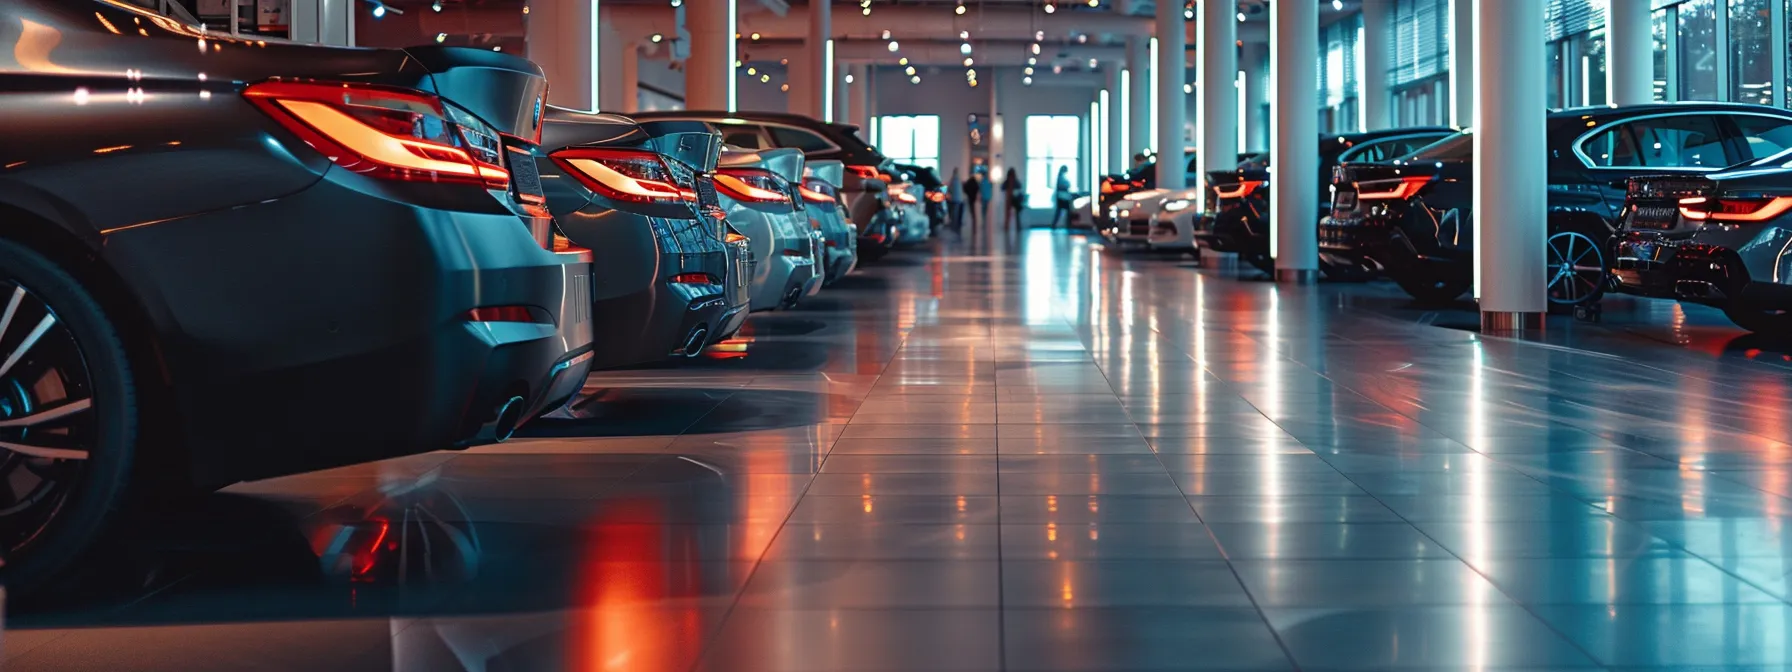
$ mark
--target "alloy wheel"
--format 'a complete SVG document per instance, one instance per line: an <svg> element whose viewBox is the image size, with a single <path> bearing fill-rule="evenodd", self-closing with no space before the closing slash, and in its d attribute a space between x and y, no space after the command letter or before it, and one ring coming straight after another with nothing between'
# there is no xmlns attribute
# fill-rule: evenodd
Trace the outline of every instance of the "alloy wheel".
<svg viewBox="0 0 1792 672"><path fill-rule="evenodd" d="M1603 252L1591 238L1579 232L1565 231L1552 235L1547 242L1546 272L1547 276L1547 291L1550 302L1563 305L1577 305L1597 298L1600 294L1606 271Z"/></svg>
<svg viewBox="0 0 1792 672"><path fill-rule="evenodd" d="M93 386L81 347L70 330L43 301L22 284L0 281L0 295L6 303L0 314L0 554L0 561L27 550L50 529L83 482L92 448L97 443L98 433L91 393Z"/></svg>

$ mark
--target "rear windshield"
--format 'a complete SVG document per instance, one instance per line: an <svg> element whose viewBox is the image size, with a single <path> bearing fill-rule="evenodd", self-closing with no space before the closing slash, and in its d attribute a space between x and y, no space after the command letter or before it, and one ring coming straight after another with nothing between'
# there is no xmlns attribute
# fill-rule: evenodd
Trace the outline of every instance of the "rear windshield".
<svg viewBox="0 0 1792 672"><path fill-rule="evenodd" d="M1457 160L1467 160L1472 158L1473 146L1471 133L1466 131L1448 137L1414 151L1402 160L1413 162Z"/></svg>

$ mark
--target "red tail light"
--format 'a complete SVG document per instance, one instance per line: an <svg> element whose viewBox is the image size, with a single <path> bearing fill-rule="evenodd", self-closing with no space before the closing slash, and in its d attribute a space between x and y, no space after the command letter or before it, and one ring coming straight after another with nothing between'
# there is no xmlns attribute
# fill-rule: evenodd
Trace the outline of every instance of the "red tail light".
<svg viewBox="0 0 1792 672"><path fill-rule="evenodd" d="M673 276L671 282L678 284L720 284L712 275L704 273L683 273Z"/></svg>
<svg viewBox="0 0 1792 672"><path fill-rule="evenodd" d="M943 192L935 191L928 191L926 195L927 200L934 203L943 203L947 198Z"/></svg>
<svg viewBox="0 0 1792 672"><path fill-rule="evenodd" d="M815 203L834 203L834 198L825 193L811 189L807 187L799 187L799 191L803 198L807 201Z"/></svg>
<svg viewBox="0 0 1792 672"><path fill-rule="evenodd" d="M1391 189L1380 191L1365 191L1361 183L1357 184L1358 200L1404 200L1414 195L1433 178L1429 176L1409 176L1401 178Z"/></svg>
<svg viewBox="0 0 1792 672"><path fill-rule="evenodd" d="M715 178L715 183L722 191L736 200L748 202L773 203L789 203L790 200L778 178L769 172L761 170L732 169L719 172Z"/></svg>
<svg viewBox="0 0 1792 672"><path fill-rule="evenodd" d="M735 232L728 232L724 238L725 242L730 244L747 241L748 237L742 234Z"/></svg>
<svg viewBox="0 0 1792 672"><path fill-rule="evenodd" d="M698 197L693 189L680 187L672 170L659 155L645 151L587 148L572 148L552 153L553 160L584 186L610 199L638 203L695 203Z"/></svg>
<svg viewBox="0 0 1792 672"><path fill-rule="evenodd" d="M1216 186L1214 190L1217 197L1223 199L1232 199L1245 197L1252 193L1266 182L1259 180L1246 180L1234 185L1226 186Z"/></svg>
<svg viewBox="0 0 1792 672"><path fill-rule="evenodd" d="M798 249L785 249L781 251L784 256L797 257L807 257L811 256L811 252Z"/></svg>
<svg viewBox="0 0 1792 672"><path fill-rule="evenodd" d="M871 166L855 165L846 166L847 170L857 177L863 179L877 179L879 174L876 168Z"/></svg>
<svg viewBox="0 0 1792 672"><path fill-rule="evenodd" d="M877 178L887 183L890 182L894 182L894 179L892 175L887 173L880 173Z"/></svg>
<svg viewBox="0 0 1792 672"><path fill-rule="evenodd" d="M1713 201L1704 197L1682 198L1679 202L1679 213L1688 220L1702 221L1707 219L1721 221L1758 222L1774 218L1792 209L1792 197L1773 197L1738 199L1718 199Z"/></svg>
<svg viewBox="0 0 1792 672"><path fill-rule="evenodd" d="M529 306L492 306L471 309L467 315L468 321L477 322L509 322L553 324L552 317L545 309Z"/></svg>
<svg viewBox="0 0 1792 672"><path fill-rule="evenodd" d="M895 198L903 203L912 204L918 203L918 199L912 194L905 192L898 192L894 194Z"/></svg>
<svg viewBox="0 0 1792 672"><path fill-rule="evenodd" d="M466 113L445 104L439 97L412 90L353 84L268 81L252 85L244 91L245 98L344 169L383 178L412 181L475 183L498 189L508 188L510 173L503 167L502 148L497 132Z"/></svg>

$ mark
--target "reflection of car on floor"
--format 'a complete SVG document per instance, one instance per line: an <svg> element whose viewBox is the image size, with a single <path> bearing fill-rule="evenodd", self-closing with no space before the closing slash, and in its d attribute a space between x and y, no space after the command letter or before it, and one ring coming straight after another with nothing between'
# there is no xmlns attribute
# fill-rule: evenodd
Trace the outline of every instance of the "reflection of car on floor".
<svg viewBox="0 0 1792 672"><path fill-rule="evenodd" d="M1669 176L1631 180L1623 217L1624 227L1615 244L1613 272L1621 292L1674 299L1719 307L1736 324L1748 330L1782 337L1792 335L1792 262L1785 253L1792 238L1792 176L1788 155L1783 153L1707 176ZM1791 124L1763 139L1792 148Z"/></svg>
<svg viewBox="0 0 1792 672"><path fill-rule="evenodd" d="M537 66L515 56L466 48L348 49L241 40L119 2L13 0L0 24L0 43L20 47L51 34L61 42L54 67L2 59L0 209L8 214L0 265L0 465L12 502L0 511L0 575L10 587L29 588L70 565L118 509L126 489L150 495L176 483L214 489L234 482L505 438L521 422L574 394L585 377L590 336L588 251L550 249L552 227L531 159L546 82Z"/></svg>
<svg viewBox="0 0 1792 672"><path fill-rule="evenodd" d="M752 276L749 281L752 309L756 311L790 308L824 279L816 263L815 243L807 217L799 204L798 186L804 167L804 157L799 151L780 149L754 151L724 148L715 181L729 223L746 236L751 253Z"/></svg>
<svg viewBox="0 0 1792 672"><path fill-rule="evenodd" d="M856 265L858 229L848 217L838 188L844 168L839 161L809 161L801 190L806 209L815 228L823 233L823 263L825 283L831 284L851 272Z"/></svg>
<svg viewBox="0 0 1792 672"><path fill-rule="evenodd" d="M1694 176L1777 152L1785 145L1792 112L1764 106L1722 103L1677 103L1571 109L1547 115L1548 156L1538 160L1548 179L1547 290L1551 305L1570 306L1589 303L1601 297L1607 281L1609 245L1623 205L1627 178L1659 174ZM1417 300L1450 301L1470 290L1474 260L1472 136L1463 132L1394 162L1342 164L1335 178L1331 214L1322 221L1319 234L1321 257L1331 263L1379 269Z"/></svg>
<svg viewBox="0 0 1792 672"><path fill-rule="evenodd" d="M1194 236L1202 247L1213 251L1237 253L1241 260L1266 273L1274 273L1274 262L1270 254L1269 223L1272 185L1268 155L1258 155L1243 161L1233 169L1208 171L1208 181L1211 207L1198 218L1188 216ZM1374 162L1398 158L1453 134L1454 130L1440 126L1389 129L1360 133L1322 136L1318 141L1319 193L1328 194L1334 169L1341 162ZM1327 276L1336 279L1361 275L1359 268L1322 264ZM1175 196L1198 204L1201 199L1199 190L1189 190ZM1312 220L1317 223L1331 208L1327 198Z"/></svg>
<svg viewBox="0 0 1792 672"><path fill-rule="evenodd" d="M542 132L543 156L537 161L549 207L565 237L594 254L593 314L605 316L594 336L595 369L658 361L671 355L696 356L705 346L738 329L748 310L747 287L729 258L712 175L719 152L719 136L706 123L683 121L637 123L624 116L587 114L554 108L549 111Z"/></svg>

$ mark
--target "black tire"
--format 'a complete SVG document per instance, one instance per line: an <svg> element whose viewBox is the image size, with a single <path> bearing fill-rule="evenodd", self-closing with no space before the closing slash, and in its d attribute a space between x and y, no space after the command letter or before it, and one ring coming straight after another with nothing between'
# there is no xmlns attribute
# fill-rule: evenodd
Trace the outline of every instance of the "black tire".
<svg viewBox="0 0 1792 672"><path fill-rule="evenodd" d="M1365 282L1373 278L1375 273L1368 268L1360 265L1353 265L1328 263L1322 260L1320 266L1326 280L1333 282L1343 282L1350 283Z"/></svg>
<svg viewBox="0 0 1792 672"><path fill-rule="evenodd" d="M1240 259L1260 271L1273 277L1275 273L1275 266L1273 258L1266 254L1241 254Z"/></svg>
<svg viewBox="0 0 1792 672"><path fill-rule="evenodd" d="M1583 225L1567 225L1552 233L1546 241L1546 289L1550 306L1565 309L1591 304L1602 298L1607 278L1610 272L1606 246L1609 233Z"/></svg>
<svg viewBox="0 0 1792 672"><path fill-rule="evenodd" d="M1470 289L1472 281L1433 274L1422 275L1398 275L1393 278L1399 286L1415 300L1425 303L1444 303L1456 300Z"/></svg>
<svg viewBox="0 0 1792 672"><path fill-rule="evenodd" d="M1779 311L1733 305L1724 306L1724 314L1736 325L1748 331L1774 338L1792 337L1792 311Z"/></svg>
<svg viewBox="0 0 1792 672"><path fill-rule="evenodd" d="M38 449L85 453L86 459L33 455L16 447L0 446L0 478L11 485L0 490L0 584L25 595L74 566L106 528L125 499L138 452L140 407L132 365L117 329L90 292L73 276L46 257L18 243L0 239L0 306L14 307L12 323L0 315L0 352L17 353L17 365L0 376L0 417L8 419L43 418L28 424L0 428L0 441ZM59 381L59 398L43 394L44 382ZM84 408L54 418L46 415L84 403ZM39 477L39 482L20 484L12 481L19 476ZM35 488L22 495L14 489L22 484ZM37 384L22 386L21 377Z"/></svg>

